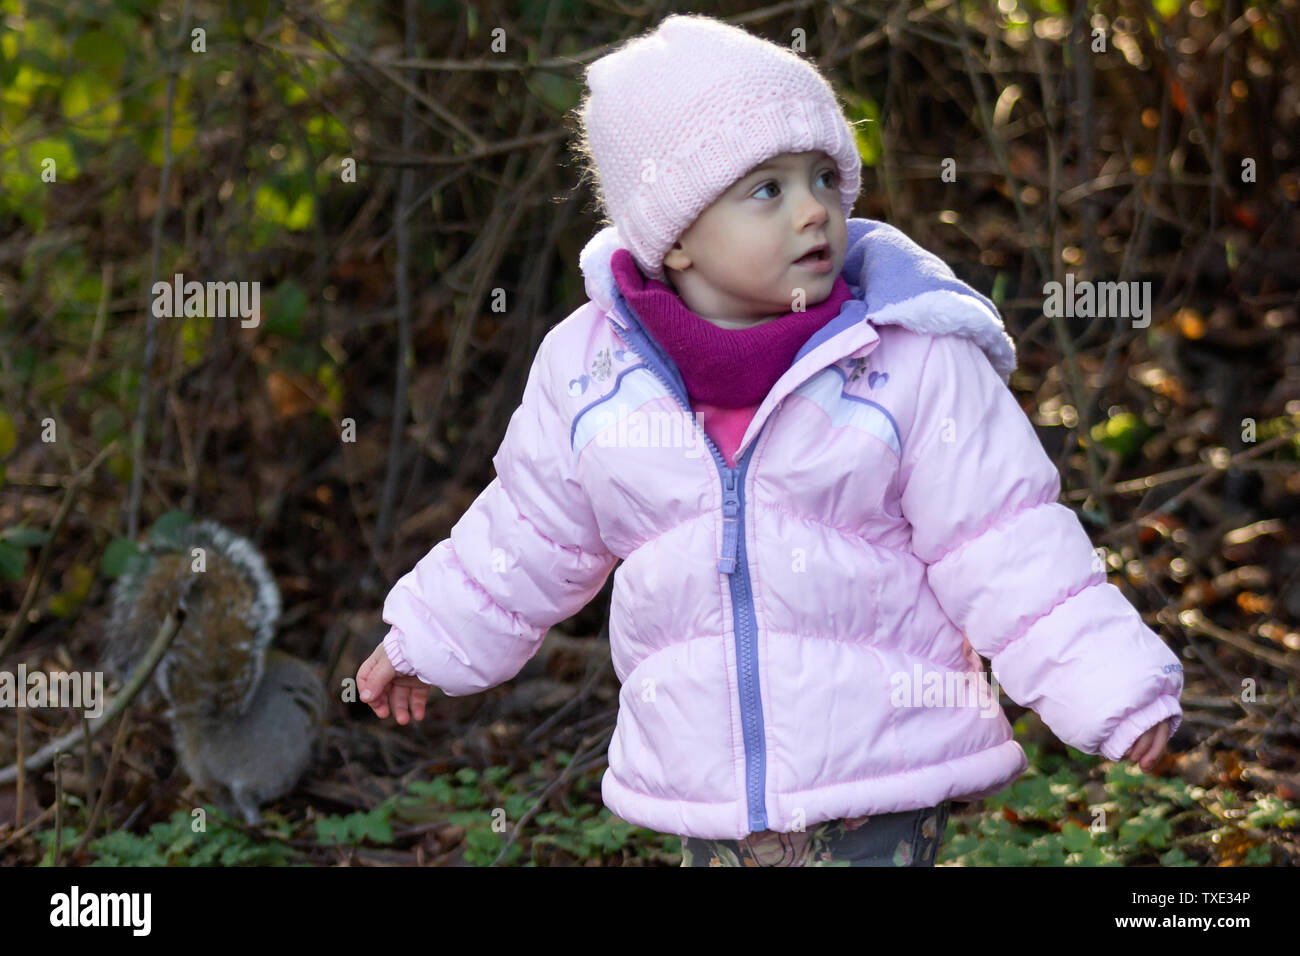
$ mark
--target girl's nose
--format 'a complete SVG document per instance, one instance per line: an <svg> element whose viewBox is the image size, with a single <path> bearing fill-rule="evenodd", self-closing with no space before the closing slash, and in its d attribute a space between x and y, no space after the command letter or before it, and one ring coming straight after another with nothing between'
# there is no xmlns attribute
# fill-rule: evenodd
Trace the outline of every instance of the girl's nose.
<svg viewBox="0 0 1300 956"><path fill-rule="evenodd" d="M796 221L797 231L802 232L810 226L817 226L824 225L829 219L828 213L821 203L815 200L810 200L811 205L802 207Z"/></svg>
<svg viewBox="0 0 1300 956"><path fill-rule="evenodd" d="M805 190L799 201L800 202L798 219L801 224L811 222L821 224L829 218L829 214L823 203L812 193Z"/></svg>

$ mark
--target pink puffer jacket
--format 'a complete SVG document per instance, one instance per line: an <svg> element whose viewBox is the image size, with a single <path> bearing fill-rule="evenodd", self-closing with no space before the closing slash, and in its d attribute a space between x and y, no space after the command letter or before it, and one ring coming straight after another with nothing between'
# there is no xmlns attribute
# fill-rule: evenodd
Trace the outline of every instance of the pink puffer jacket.
<svg viewBox="0 0 1300 956"><path fill-rule="evenodd" d="M1028 763L982 673L982 654L1009 698L1036 711L1061 740L1082 751L1120 759L1140 734L1167 717L1181 723L1182 669L1176 657L1110 582L1074 512L1059 503L1060 477L1006 383L1016 356L992 303L957 279L943 262L885 223L851 218L844 275L856 297L806 344L760 406L730 468L692 417L678 373L627 307L609 270L617 232L610 226L590 240L580 259L590 300L546 333L494 463L497 475L442 541L397 582L385 601L386 649L396 668L460 697L512 679L538 649L549 627L575 614L597 594L616 564L609 632L621 703L601 792L608 808L623 819L662 832L706 838L739 838L758 830L792 831L838 817L898 811L993 794L1015 780Z"/></svg>

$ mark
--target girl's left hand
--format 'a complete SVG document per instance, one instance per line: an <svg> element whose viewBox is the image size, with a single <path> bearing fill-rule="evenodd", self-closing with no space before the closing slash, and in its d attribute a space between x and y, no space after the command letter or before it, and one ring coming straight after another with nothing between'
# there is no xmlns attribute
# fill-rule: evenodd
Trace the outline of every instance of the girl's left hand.
<svg viewBox="0 0 1300 956"><path fill-rule="evenodd" d="M1159 757L1169 736L1169 719L1167 718L1143 733L1134 743L1124 757L1138 764L1143 771L1150 771Z"/></svg>

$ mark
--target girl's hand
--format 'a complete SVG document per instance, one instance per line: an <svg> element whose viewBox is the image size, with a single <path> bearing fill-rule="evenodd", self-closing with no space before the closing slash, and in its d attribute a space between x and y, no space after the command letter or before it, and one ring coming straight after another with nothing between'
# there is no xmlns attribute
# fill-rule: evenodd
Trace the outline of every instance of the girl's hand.
<svg viewBox="0 0 1300 956"><path fill-rule="evenodd" d="M381 642L357 671L357 681L361 699L370 705L380 719L388 717L390 705L393 715L399 724L405 725L412 714L417 721L424 719L428 692L433 687L414 676L400 675L394 669Z"/></svg>
<svg viewBox="0 0 1300 956"><path fill-rule="evenodd" d="M1160 755L1169 736L1169 718L1145 731L1134 743L1124 757L1138 764L1143 771L1150 771Z"/></svg>

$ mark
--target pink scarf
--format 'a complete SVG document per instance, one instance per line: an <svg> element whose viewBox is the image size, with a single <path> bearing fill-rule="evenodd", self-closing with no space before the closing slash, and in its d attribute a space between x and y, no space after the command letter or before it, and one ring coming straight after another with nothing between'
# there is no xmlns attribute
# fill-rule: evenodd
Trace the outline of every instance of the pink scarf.
<svg viewBox="0 0 1300 956"><path fill-rule="evenodd" d="M610 258L613 275L625 299L647 330L679 368L692 406L698 403L729 409L755 406L763 400L809 338L839 314L844 303L853 295L843 275L837 276L827 299L800 312L789 312L764 324L745 329L722 329L691 311L669 285L643 276L628 249L617 249Z"/></svg>

